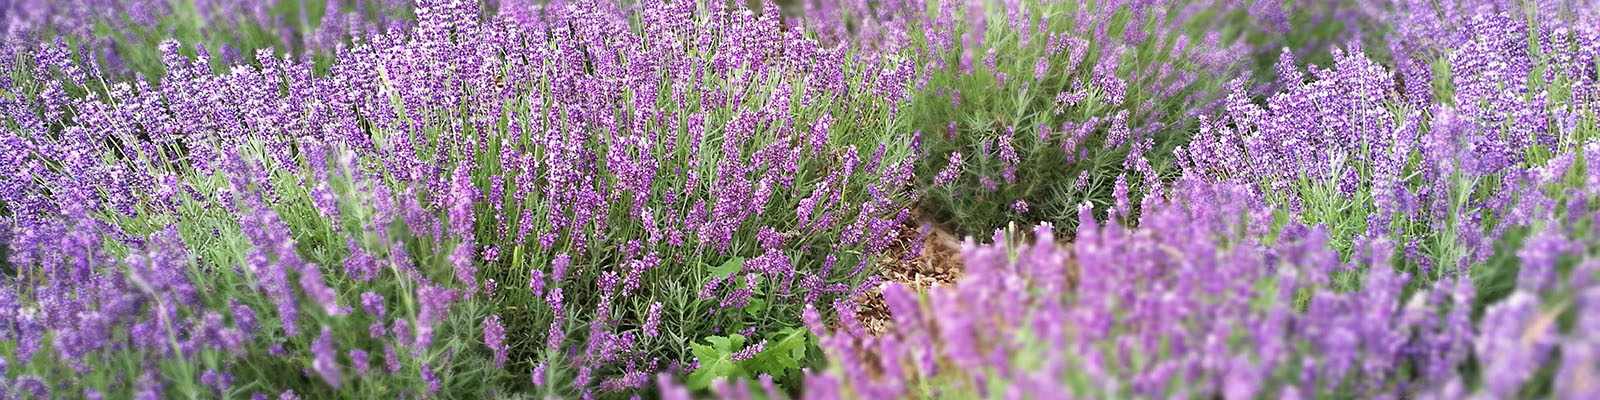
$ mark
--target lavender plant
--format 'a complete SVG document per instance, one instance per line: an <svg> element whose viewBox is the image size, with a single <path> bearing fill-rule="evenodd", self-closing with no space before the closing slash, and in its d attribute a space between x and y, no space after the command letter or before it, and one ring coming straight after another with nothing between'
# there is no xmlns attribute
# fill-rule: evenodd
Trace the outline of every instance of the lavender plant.
<svg viewBox="0 0 1600 400"><path fill-rule="evenodd" d="M185 44L184 54L193 58L200 47L216 57L207 60L220 72L232 65L250 62L258 49L275 49L296 55L314 55L325 64L330 60L327 53L372 35L409 27L412 2L404 0L244 0L222 1L24 1L10 2L0 7L7 17L0 21L4 47L16 47L12 51L31 51L60 39L55 45L77 58L94 59L109 77L123 78L126 72L135 72L145 77L158 78L164 71L160 43L171 38Z"/></svg>
<svg viewBox="0 0 1600 400"><path fill-rule="evenodd" d="M988 231L1010 220L1075 221L1070 205L1087 200L1128 215L1131 210L1110 203L1139 197L1141 184L1159 181L1159 158L1154 165L1144 154L1159 154L1170 142L1159 132L1182 129L1184 118L1209 99L1205 86L1234 70L1248 52L1245 44L1226 41L1219 31L1192 36L1185 26L1206 27L1192 18L1201 5L1190 4L1162 7L1120 2L1031 2L973 3L964 8L945 1L907 32L923 74L911 113L928 148L918 165L918 185L925 188L923 204L939 221L966 233Z"/></svg>
<svg viewBox="0 0 1600 400"><path fill-rule="evenodd" d="M1505 14L1511 18L1534 22L1547 28L1561 28L1584 29L1586 22L1596 19L1597 4L1587 0L1527 1L1517 0L1461 0L1436 2L1404 0L1360 0L1352 10L1355 15L1350 17L1349 31L1352 36L1365 42L1380 56L1387 55L1400 65L1418 58L1435 58L1455 48L1457 44L1476 35L1467 24L1477 15Z"/></svg>
<svg viewBox="0 0 1600 400"><path fill-rule="evenodd" d="M936 288L921 298L894 284L884 289L897 328L882 336L869 335L847 314L835 330L812 324L834 361L832 371L808 375L808 398L862 397L1274 397L1582 397L1593 394L1595 359L1580 324L1600 317L1583 299L1594 278L1592 236L1597 213L1591 203L1595 152L1592 85L1595 67L1585 29L1544 28L1513 17L1484 15L1464 22L1472 33L1429 70L1445 73L1395 76L1359 52L1335 54L1334 69L1311 69L1316 80L1307 83L1287 54L1278 68L1288 88L1262 107L1251 104L1241 81L1234 84L1223 121L1205 121L1193 145L1178 153L1186 176L1179 186L1148 202L1137 228L1097 227L1088 211L1071 252L1059 250L1046 227L1033 246L997 245L966 252L967 277L953 289ZM716 392L730 398L748 398L752 389L737 381ZM663 393L680 393L664 382Z"/></svg>
<svg viewBox="0 0 1600 400"><path fill-rule="evenodd" d="M859 31L913 57L919 73L911 114L920 138L928 144L917 166L918 185L924 188L922 205L939 221L965 233L988 231L1011 220L1054 221L1066 228L1077 222L1072 205L1086 200L1100 205L1101 215L1131 215L1144 192L1158 187L1171 146L1182 142L1187 125L1213 105L1218 81L1249 70L1253 48L1287 27L1290 10L1275 2L1236 3L1188 2L1160 5L1117 1L1071 2L1040 1L946 3L879 7L865 17L857 9L833 10L814 6L809 18L825 32L845 31L843 21L867 21ZM1245 9L1263 16L1247 19ZM1241 27L1250 21L1261 21L1259 26Z"/></svg>
<svg viewBox="0 0 1600 400"><path fill-rule="evenodd" d="M1514 293L1477 314L1470 305L1481 295L1466 277L1429 280L1396 269L1393 239L1376 238L1347 262L1329 243L1328 229L1280 219L1245 186L1207 183L1191 174L1166 193L1176 200L1152 204L1136 229L1097 225L1086 206L1075 243L1058 244L1049 225L1037 228L1031 242L1015 232L997 232L994 244L979 246L969 240L962 251L969 272L957 286L917 293L896 283L883 288L897 328L884 335L869 335L847 315L831 330L814 314L807 315L833 361L829 370L807 375L805 398L955 397L967 398L1158 397L1277 398L1334 397L1496 398L1513 397L1583 398L1594 393L1596 359L1584 327L1600 317L1590 298L1595 290L1594 231L1597 211L1589 205L1590 190L1533 212L1528 226L1542 230L1540 242L1502 248L1522 261ZM749 384L733 381L713 392L724 398L751 398ZM1364 271L1352 287L1328 277L1341 271ZM661 390L671 398L677 386L663 380ZM768 397L784 397L764 384ZM1600 147L1591 146L1584 154L1600 155ZM1573 179L1593 179L1563 172Z"/></svg>
<svg viewBox="0 0 1600 400"><path fill-rule="evenodd" d="M244 143L243 150L227 152L223 163L209 173L185 174L167 169L159 152L131 152L123 159L91 152L82 127L72 127L59 143L33 142L21 147L37 153L28 163L59 162L60 175L33 171L41 192L26 193L9 220L14 224L10 261L17 270L5 279L3 305L8 395L27 398L57 397L118 398L293 396L482 395L496 391L495 371L472 367L486 364L477 342L459 340L477 327L474 316L484 310L448 280L448 265L439 257L421 256L441 249L397 226L399 213L434 221L415 199L390 195L376 177L362 174L349 151L306 143L293 165L271 164L259 142ZM351 252L380 249L376 256L343 256L343 246L328 248L324 240L348 234ZM91 178L100 170L149 179L145 184ZM129 189L126 202L110 201L106 189Z"/></svg>
<svg viewBox="0 0 1600 400"><path fill-rule="evenodd" d="M1340 263L1337 254L1323 246L1327 232L1291 223L1275 228L1271 211L1257 206L1243 187L1191 183L1170 192L1189 203L1153 203L1137 230L1111 225L1100 228L1086 205L1075 243L1062 248L1054 238L1052 226L1039 226L1030 245L1019 235L997 233L993 245L978 246L969 240L962 250L968 273L956 287L932 289L922 296L896 284L884 288L897 328L884 336L867 335L848 317L835 331L812 325L835 360L832 371L809 376L807 398L954 397L1298 397L1341 392L1374 394L1396 390L1403 365L1459 360L1466 343L1452 340L1460 331L1436 324L1466 317L1463 308L1437 314L1413 308L1396 308L1404 275L1373 273L1365 292L1344 294L1326 289L1326 272L1353 267L1387 272L1386 266ZM1413 332L1437 333L1440 343L1410 341ZM1429 298L1448 298L1466 286L1444 286Z"/></svg>
<svg viewBox="0 0 1600 400"><path fill-rule="evenodd" d="M1282 206L1292 217L1310 224L1325 224L1334 232L1335 247L1347 254L1364 240L1390 235L1400 242L1411 272L1430 277L1464 273L1469 266L1484 265L1507 226L1526 223L1529 203L1540 199L1522 191L1530 177L1512 172L1534 167L1561 168L1572 161L1553 156L1574 151L1595 137L1595 53L1590 50L1598 37L1591 31L1543 30L1512 17L1484 15L1467 22L1470 30L1481 33L1461 43L1433 68L1442 74L1406 74L1398 83L1387 70L1358 52L1340 53L1332 69L1311 68L1315 80L1308 82L1287 55L1280 64L1280 81L1292 83L1288 89L1268 99L1266 108L1250 103L1236 82L1224 118L1204 122L1191 145L1178 151L1184 170L1221 180L1251 184L1263 201Z"/></svg>
<svg viewBox="0 0 1600 400"><path fill-rule="evenodd" d="M556 331L579 321L564 317L551 296L593 308L595 319L577 326L589 345L575 350L532 341L538 371L554 374L547 364L577 366L572 375L540 377L541 382L587 382L592 376L620 374L623 378L601 382L602 389L643 386L650 373L669 367L664 360L690 361L690 343L714 344L723 338L777 335L798 325L799 306L857 294L868 286L875 256L885 250L906 218L912 151L898 113L910 72L888 59L860 59L851 47L823 48L797 31L782 31L776 12L757 16L746 10L676 3L648 5L641 10L642 32L634 32L620 20L581 15L557 16L555 22L528 22L535 27L585 26L589 28L557 34L591 56L597 74L578 74L582 64L565 64L575 72L539 75L550 82L546 103L529 105L535 115L565 115L566 122L548 117L517 122L517 134L492 140L475 163L487 173L497 248L508 273L498 276L505 304L536 304L542 296L552 309L525 309L507 317L512 324ZM711 358L696 350L697 363L678 366L681 371L699 370Z"/></svg>
<svg viewBox="0 0 1600 400"><path fill-rule="evenodd" d="M487 396L507 390L571 396L633 392L657 371L694 372L691 344L731 335L762 336L798 329L801 305L850 298L871 285L873 262L905 220L913 153L899 115L910 75L890 58L860 58L852 46L823 47L797 30L782 30L777 17L720 5L675 1L626 10L587 1L518 20L505 13L484 24L476 2L442 1L419 4L416 28L343 51L322 76L312 62L258 52L254 64L216 75L205 62L185 58L174 41L162 46L166 71L158 87L136 81L112 83L97 97L67 90L99 77L96 63L57 55L9 67L49 71L6 83L7 126L0 140L20 151L6 155L3 199L17 274L7 279L7 375L54 393L197 396L292 392L304 396ZM40 342L76 336L96 338L82 348ZM85 328L66 315L108 314ZM99 367L98 359L118 359L117 367Z"/></svg>

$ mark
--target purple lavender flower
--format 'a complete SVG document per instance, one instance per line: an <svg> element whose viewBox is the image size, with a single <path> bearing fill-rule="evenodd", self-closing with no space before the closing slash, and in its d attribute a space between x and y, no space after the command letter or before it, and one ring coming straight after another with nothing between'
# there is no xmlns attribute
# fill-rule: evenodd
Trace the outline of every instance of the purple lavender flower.
<svg viewBox="0 0 1600 400"><path fill-rule="evenodd" d="M758 353L764 350L767 340L762 340L762 341L746 347L730 356L733 361L742 361L751 359Z"/></svg>
<svg viewBox="0 0 1600 400"><path fill-rule="evenodd" d="M492 315L484 320L483 335L484 342L494 353L494 360L496 367L503 367L506 361L508 348L505 342L505 330L500 323L500 319L498 315Z"/></svg>
<svg viewBox="0 0 1600 400"><path fill-rule="evenodd" d="M202 373L201 379L201 383L212 390L214 394L220 394L226 391L232 385L234 378L232 375L224 371L220 371L213 369L208 369Z"/></svg>
<svg viewBox="0 0 1600 400"><path fill-rule="evenodd" d="M367 377L369 372L369 355L365 350L357 349L353 349L348 352L348 356L352 359L352 364L356 371L357 377Z"/></svg>
<svg viewBox="0 0 1600 400"><path fill-rule="evenodd" d="M401 362L397 354L393 345L385 345L385 361L388 373L393 374L398 373L401 368Z"/></svg>
<svg viewBox="0 0 1600 400"><path fill-rule="evenodd" d="M662 302L653 302L649 309L646 320L643 326L643 329L647 337L656 337L658 334L658 328L661 322L661 315Z"/></svg>
<svg viewBox="0 0 1600 400"><path fill-rule="evenodd" d="M934 184L938 186L947 186L954 182L957 177L960 173L961 167L963 163L962 154L958 152L950 154L949 163L944 169L939 172L938 176L934 179Z"/></svg>
<svg viewBox="0 0 1600 400"><path fill-rule="evenodd" d="M552 272L550 277L550 281L552 284L561 282L565 280L565 275L570 262L570 258L567 254L563 253L557 255L552 262Z"/></svg>
<svg viewBox="0 0 1600 400"><path fill-rule="evenodd" d="M543 291L545 284L543 270L533 269L530 273L529 287L535 296L543 296Z"/></svg>
<svg viewBox="0 0 1600 400"><path fill-rule="evenodd" d="M418 350L426 348L432 345L433 334L436 324L445 318L451 305L457 300L458 291L430 285L423 285L417 289L416 297L421 304L417 317L415 326L416 330L414 345ZM394 329L397 334L404 332L400 329Z"/></svg>
<svg viewBox="0 0 1600 400"><path fill-rule="evenodd" d="M383 320L386 315L386 310L384 304L384 297L380 294L372 292L366 292L361 294L361 303L363 308L366 313L374 317L375 320Z"/></svg>
<svg viewBox="0 0 1600 400"><path fill-rule="evenodd" d="M438 393L441 388L442 382L430 366L426 363L421 366L420 377L427 387L427 394L431 396Z"/></svg>
<svg viewBox="0 0 1600 400"><path fill-rule="evenodd" d="M339 367L336 362L337 352L334 346L332 332L329 327L324 326L321 335L312 343L313 363L313 368L322 380L329 385L337 388L341 386Z"/></svg>

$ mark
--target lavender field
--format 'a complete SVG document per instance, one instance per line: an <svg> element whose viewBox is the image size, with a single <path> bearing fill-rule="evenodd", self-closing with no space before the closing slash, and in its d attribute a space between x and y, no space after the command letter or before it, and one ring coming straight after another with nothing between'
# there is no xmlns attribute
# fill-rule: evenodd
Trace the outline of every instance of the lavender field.
<svg viewBox="0 0 1600 400"><path fill-rule="evenodd" d="M691 399L1407 399L1600 398L1600 0L895 0L0 0L0 399Z"/></svg>

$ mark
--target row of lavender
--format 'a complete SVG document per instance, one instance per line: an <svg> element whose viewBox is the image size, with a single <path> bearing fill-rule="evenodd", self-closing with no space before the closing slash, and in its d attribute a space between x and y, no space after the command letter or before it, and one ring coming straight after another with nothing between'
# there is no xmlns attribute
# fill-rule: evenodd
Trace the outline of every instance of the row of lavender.
<svg viewBox="0 0 1600 400"><path fill-rule="evenodd" d="M7 395L26 397L348 397L617 396L684 393L672 381L748 397L743 377L817 397L1054 395L1105 396L1395 394L1578 395L1595 367L1581 336L1592 216L1585 163L1595 131L1595 19L1579 5L1362 3L1364 8L1285 7L1274 2L879 2L802 2L793 19L710 3L609 4L424 1L416 6L327 2L352 26L387 26L386 31L317 27L335 39L290 49L329 49L317 57L221 57L163 42L160 80L118 79L89 30L50 41L36 29L7 42L3 143L0 185L6 277L0 305L0 352ZM1070 254L1053 246L1048 229L1013 259L1004 245L970 249L967 282L928 294L925 306L902 287L885 288L898 329L869 337L853 322L854 298L877 285L873 270L917 202L943 222L973 234L1010 221L1050 221L1078 238ZM1287 47L1308 58L1334 54L1333 69L1313 69L1309 82L1286 51L1275 79L1245 79ZM1323 47L1362 35L1388 38L1388 65ZM104 14L43 13L24 26L109 25ZM286 1L251 24L304 33L278 18ZM829 359L832 372L798 374ZM1249 100L1269 91L1265 109Z"/></svg>
<svg viewBox="0 0 1600 400"><path fill-rule="evenodd" d="M272 49L299 54L316 55L375 34L406 30L411 26L412 2L400 0L243 0L201 1L124 0L19 0L0 4L0 38L5 41L6 59L51 46L68 46L85 59L93 59L108 79L125 79L135 76L158 78L166 73L158 44L169 39L180 40L185 47L180 51L193 58L201 48L214 55L205 59L224 72L229 65L248 62L257 50Z"/></svg>
<svg viewBox="0 0 1600 400"><path fill-rule="evenodd" d="M6 61L3 197L8 248L3 335L7 394L17 396L152 397L483 397L522 392L561 396L631 393L657 372L696 370L689 343L720 334L766 334L799 327L799 305L852 296L871 285L869 266L909 216L910 145L898 114L913 73L890 56L819 45L768 14L692 2L656 3L634 10L588 2L548 8L538 14L487 13L473 1L420 3L413 27L341 49L324 74L314 61L259 52L253 61L214 75L205 47L191 61L173 41L161 45L165 71L158 84L106 79L92 55L57 42Z"/></svg>
<svg viewBox="0 0 1600 400"><path fill-rule="evenodd" d="M1590 8L1455 8L1448 4L1417 16L1396 10L1387 21L1404 27L1390 36L1394 70L1358 51L1334 52L1333 65L1304 72L1287 51L1276 66L1278 90L1257 105L1242 79L1234 81L1219 117L1198 117L1198 133L1175 151L1176 181L1149 184L1141 205L1129 204L1120 193L1109 215L1126 223L1097 223L1095 203L1078 203L1079 224L1072 244L1057 244L1054 226L1042 225L1033 233L1000 231L987 246L968 241L963 250L967 275L956 286L917 293L894 283L883 289L897 328L885 335L869 335L848 314L832 329L807 316L833 361L831 370L807 376L807 397L1220 398L1592 398L1600 395L1600 354L1592 332L1600 321L1599 211L1592 202L1600 196L1600 131L1595 114L1600 102L1600 33ZM751 398L751 388L732 384L717 391L726 398ZM687 395L663 379L664 394Z"/></svg>

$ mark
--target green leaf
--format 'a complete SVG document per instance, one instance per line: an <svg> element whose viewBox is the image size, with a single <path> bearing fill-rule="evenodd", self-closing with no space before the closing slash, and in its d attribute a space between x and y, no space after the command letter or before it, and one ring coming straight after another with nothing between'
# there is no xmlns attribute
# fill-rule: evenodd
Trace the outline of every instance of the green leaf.
<svg viewBox="0 0 1600 400"><path fill-rule="evenodd" d="M803 341L801 346L795 346L791 352L790 356L796 360L803 360L807 352L808 346L803 345L805 344Z"/></svg>
<svg viewBox="0 0 1600 400"><path fill-rule="evenodd" d="M799 362L804 356L810 332L802 328L795 328L786 329L768 337L768 342L765 348L750 359L741 363L745 370L757 375L762 374L770 375L774 378L782 378L790 372L800 370Z"/></svg>
<svg viewBox="0 0 1600 400"><path fill-rule="evenodd" d="M711 342L717 351L726 354L731 354L740 350L746 341L745 336L738 334L732 334L726 337L720 336L707 337L707 341Z"/></svg>
<svg viewBox="0 0 1600 400"><path fill-rule="evenodd" d="M739 350L744 344L746 339L743 335L734 334L726 337L716 336L705 338L712 346L703 345L698 343L691 343L691 352L700 364L699 368L689 374L687 381L689 388L695 390L706 389L714 380L735 377L746 378L745 370L738 363L731 359L731 355Z"/></svg>
<svg viewBox="0 0 1600 400"><path fill-rule="evenodd" d="M708 346L697 343L691 343L691 351L694 357L701 362L702 367L706 366L706 362L717 359L719 356L718 352L713 348Z"/></svg>
<svg viewBox="0 0 1600 400"><path fill-rule="evenodd" d="M759 313L766 308L766 304L765 300L757 298L758 299L751 299L748 305L742 309L751 316L755 316Z"/></svg>
<svg viewBox="0 0 1600 400"><path fill-rule="evenodd" d="M745 259L742 257L735 257L725 262L721 265L711 270L712 276L719 279L725 279L731 276L741 270Z"/></svg>
<svg viewBox="0 0 1600 400"><path fill-rule="evenodd" d="M698 344L692 344L693 352L700 364L699 368L689 374L686 382L691 390L699 390L707 388L713 381L735 375L740 373L736 364L725 354L720 354L710 347Z"/></svg>

